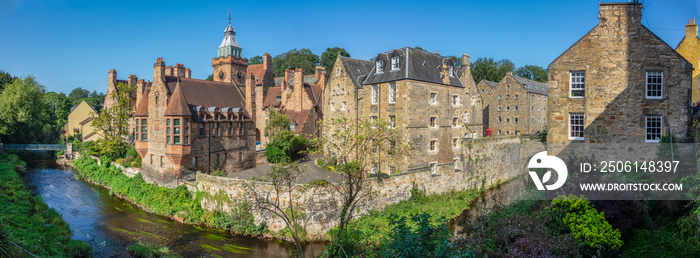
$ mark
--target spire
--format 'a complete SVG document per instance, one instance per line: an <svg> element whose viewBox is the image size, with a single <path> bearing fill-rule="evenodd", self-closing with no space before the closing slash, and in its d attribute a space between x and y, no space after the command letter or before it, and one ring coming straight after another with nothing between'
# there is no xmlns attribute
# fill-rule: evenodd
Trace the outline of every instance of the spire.
<svg viewBox="0 0 700 258"><path fill-rule="evenodd" d="M218 48L218 57L225 57L233 55L237 57L241 57L242 50L235 37L236 33L235 29L231 26L231 15L229 10L228 18L229 20L229 24L226 28L224 32L224 38L222 42Z"/></svg>

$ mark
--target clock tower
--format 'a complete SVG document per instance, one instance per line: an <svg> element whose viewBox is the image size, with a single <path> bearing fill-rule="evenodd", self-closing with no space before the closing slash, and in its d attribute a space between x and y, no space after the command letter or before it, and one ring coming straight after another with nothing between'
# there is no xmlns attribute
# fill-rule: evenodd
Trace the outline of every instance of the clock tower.
<svg viewBox="0 0 700 258"><path fill-rule="evenodd" d="M218 53L217 57L212 59L213 75L213 80L222 82L233 83L238 86L243 86L245 81L245 75L248 64L248 60L241 57L242 49L238 43L235 36L236 32L230 22L230 13L229 16L229 23L224 32L224 38L218 49Z"/></svg>

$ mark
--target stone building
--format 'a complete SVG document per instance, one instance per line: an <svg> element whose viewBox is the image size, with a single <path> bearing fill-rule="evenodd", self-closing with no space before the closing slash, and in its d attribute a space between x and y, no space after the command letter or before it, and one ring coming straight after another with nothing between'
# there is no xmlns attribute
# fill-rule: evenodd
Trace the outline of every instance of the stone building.
<svg viewBox="0 0 700 258"><path fill-rule="evenodd" d="M93 120L97 115L97 111L84 100L71 108L68 116L66 125L64 127L64 136L67 138L72 136L83 141L97 140L102 138L102 136L91 124Z"/></svg>
<svg viewBox="0 0 700 258"><path fill-rule="evenodd" d="M683 56L688 61L693 65L694 69L692 75L692 94L691 101L696 104L700 99L700 39L698 36L698 27L693 17L685 27L685 35L675 50Z"/></svg>
<svg viewBox="0 0 700 258"><path fill-rule="evenodd" d="M599 23L549 65L548 132L548 148L554 152L559 153L553 146L563 148L574 143L615 143L614 147L629 143L638 146L651 146L645 143L658 142L662 135L671 134L679 138L686 137L688 116L692 66L689 62L652 32L641 24L643 6L635 1L630 3L599 3ZM640 150L626 147L626 151Z"/></svg>
<svg viewBox="0 0 700 258"><path fill-rule="evenodd" d="M546 84L513 75L512 72L507 72L506 76L498 83L492 87L488 81L481 81L482 89L487 88L491 88L485 95L488 100L488 128L491 128L492 136L507 135L534 134L538 131L545 129L546 121L547 95L548 93Z"/></svg>
<svg viewBox="0 0 700 258"><path fill-rule="evenodd" d="M481 94L483 103L482 104L482 113L481 118L483 130L482 134L486 137L486 129L490 128L489 119L489 102L488 95L492 89L499 83L482 79L476 86L478 92ZM493 132L492 135L493 137Z"/></svg>
<svg viewBox="0 0 700 258"><path fill-rule="evenodd" d="M438 174L445 169L453 170L461 168L461 139L465 136L471 137L481 131L478 112L481 108L481 100L469 70L469 57L465 54L462 59L462 69L455 68L451 58L408 47L378 54L374 61L367 61L338 56L324 94L324 118L332 120L344 116L351 119L384 119L397 128L404 130L415 145L416 153L401 164L376 164L370 169L390 173L419 171L426 169ZM470 113L475 114L476 118L469 119ZM464 84L460 79L469 81ZM465 114L467 122L465 127Z"/></svg>

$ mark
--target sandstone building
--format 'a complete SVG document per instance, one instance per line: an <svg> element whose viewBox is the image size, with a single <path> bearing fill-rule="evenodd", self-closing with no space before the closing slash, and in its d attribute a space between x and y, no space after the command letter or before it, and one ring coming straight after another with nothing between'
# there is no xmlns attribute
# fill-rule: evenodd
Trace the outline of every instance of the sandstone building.
<svg viewBox="0 0 700 258"><path fill-rule="evenodd" d="M493 85L493 82L482 80L480 88L487 90L484 96L488 105L488 124L484 127L491 129L492 136L507 135L533 134L545 128L546 122L547 94L547 84L512 75L512 72L507 72L506 76L499 82Z"/></svg>
<svg viewBox="0 0 700 258"><path fill-rule="evenodd" d="M79 140L83 141L98 140L103 136L91 125L93 118L97 116L97 111L84 100L71 108L68 117L66 125L64 127L64 136L67 138L73 136L80 136Z"/></svg>
<svg viewBox="0 0 700 258"><path fill-rule="evenodd" d="M695 19L691 19L685 27L685 35L675 50L683 56L688 61L693 65L694 69L692 75L692 94L691 101L696 104L700 99L700 39L698 36L698 26L695 22Z"/></svg>
<svg viewBox="0 0 700 258"><path fill-rule="evenodd" d="M390 122L391 126L405 131L410 139L414 141L415 153L400 164L376 164L370 169L375 172L380 171L391 174L401 172L412 172L427 169L437 174L446 169L460 169L462 159L461 146L463 137L479 137L482 131L480 118L481 98L472 79L469 68L469 57L465 54L462 58L462 69L456 68L450 58L408 47L378 54L374 61L367 61L338 56L324 92L323 104L324 108L324 119L333 120L343 116L350 119L383 119ZM326 136L332 138L329 131Z"/></svg>
<svg viewBox="0 0 700 258"><path fill-rule="evenodd" d="M547 120L549 148L557 144L564 146L574 143L614 143L616 147L623 143L630 143L645 146L645 143L658 142L662 135L672 134L680 139L686 135L687 129L689 100L692 67L689 62L652 32L641 24L642 14L642 4L634 2L629 3L600 3L599 24L597 25L549 65L549 91Z"/></svg>

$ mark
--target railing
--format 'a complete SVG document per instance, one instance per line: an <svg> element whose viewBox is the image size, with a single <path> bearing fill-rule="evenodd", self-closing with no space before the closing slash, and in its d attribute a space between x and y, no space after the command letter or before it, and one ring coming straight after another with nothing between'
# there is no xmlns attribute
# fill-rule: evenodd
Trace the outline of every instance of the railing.
<svg viewBox="0 0 700 258"><path fill-rule="evenodd" d="M57 151L62 150L66 150L67 146L66 145L56 144L0 144L1 148L4 150L55 150Z"/></svg>

